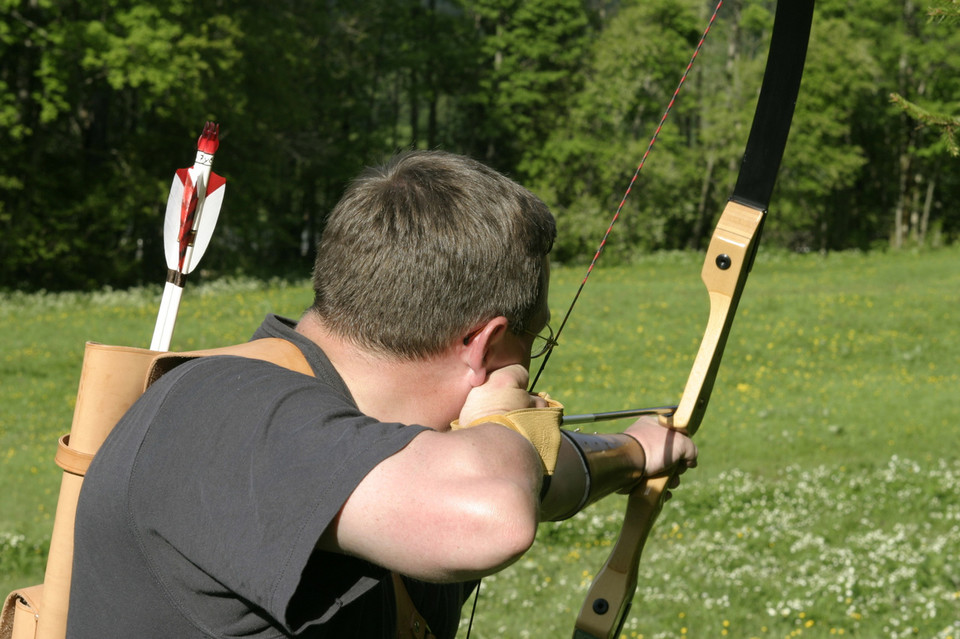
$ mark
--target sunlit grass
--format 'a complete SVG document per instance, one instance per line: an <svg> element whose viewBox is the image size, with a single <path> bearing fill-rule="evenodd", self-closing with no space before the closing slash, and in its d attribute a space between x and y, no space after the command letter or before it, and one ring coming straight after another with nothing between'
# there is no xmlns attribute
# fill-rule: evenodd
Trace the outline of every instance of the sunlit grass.
<svg viewBox="0 0 960 639"><path fill-rule="evenodd" d="M810 255L760 254L748 284L705 422L697 436L702 460L665 508L641 564L640 586L624 637L960 637L960 430L960 249L921 253ZM69 429L84 340L143 346L150 341L160 286L141 290L90 295L7 295L0 304L0 591L40 580L60 473L52 463L56 437ZM707 299L698 277L702 256L678 253L645 257L634 267L600 269L593 275L540 384L575 413L673 403L682 389L706 320ZM582 599L619 529L623 500L617 497L599 504L566 523L542 525L535 549L508 570L484 581L473 638L568 636ZM311 300L309 287L236 281L187 288L173 346L183 351L245 340L268 310L296 317ZM554 268L551 301L555 327L583 274L578 269Z"/></svg>
<svg viewBox="0 0 960 639"><path fill-rule="evenodd" d="M723 471L708 481L691 481L665 508L641 564L638 593L623 635L627 637L821 637L834 636L889 637L956 637L960 631L960 549L957 542L960 522L960 462L943 460L928 467L893 455L877 469L790 466L779 470L777 480L737 470ZM619 513L603 504L563 524L542 526L536 549L505 573L485 579L474 631L476 637L521 636L566 636L593 576L605 558L620 522Z"/></svg>
<svg viewBox="0 0 960 639"><path fill-rule="evenodd" d="M956 450L960 449L960 250L932 253L807 255L761 254L748 283L704 424L697 436L702 461L665 508L641 564L640 586L624 637L907 637L960 637L960 478ZM598 270L591 279L540 385L564 401L571 413L676 403L704 328L709 303L698 275L703 258L689 253L646 257L637 267ZM542 526L537 545L520 563L485 582L472 636L567 636L594 573L603 563L621 523L623 499L611 498L564 524ZM558 268L552 295L553 316L558 321L583 273ZM598 430L616 429L623 425L602 424Z"/></svg>

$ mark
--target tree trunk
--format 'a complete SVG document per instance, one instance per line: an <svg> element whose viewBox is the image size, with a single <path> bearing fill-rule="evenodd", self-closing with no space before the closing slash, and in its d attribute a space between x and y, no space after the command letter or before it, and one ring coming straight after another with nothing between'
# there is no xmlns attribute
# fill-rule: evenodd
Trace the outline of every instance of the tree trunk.
<svg viewBox="0 0 960 639"><path fill-rule="evenodd" d="M713 175L716 162L716 157L714 153L710 153L708 157L707 165L704 172L702 183L695 224L687 244L687 249L698 249L704 234L704 230L708 222L710 196L713 183Z"/></svg>
<svg viewBox="0 0 960 639"><path fill-rule="evenodd" d="M417 70L413 68L410 72L410 82L408 90L410 137L409 144L415 148L419 140L419 102L420 84Z"/></svg>
<svg viewBox="0 0 960 639"><path fill-rule="evenodd" d="M925 199L920 220L919 243L922 244L926 242L926 238L929 226L930 215L936 183L936 178L934 177L928 181Z"/></svg>

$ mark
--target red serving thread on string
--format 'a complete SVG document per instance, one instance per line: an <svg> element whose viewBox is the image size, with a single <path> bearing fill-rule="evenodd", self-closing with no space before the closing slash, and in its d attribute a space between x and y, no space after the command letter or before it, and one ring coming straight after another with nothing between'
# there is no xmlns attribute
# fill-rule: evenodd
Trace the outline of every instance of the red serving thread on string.
<svg viewBox="0 0 960 639"><path fill-rule="evenodd" d="M570 316L575 305L606 244L608 238L644 165L654 146L668 116L671 111L710 30L713 25L722 6L724 0L719 0L698 43L662 116L657 127L625 192L589 266L583 279L554 336L554 346L557 341ZM530 387L531 393L539 379L552 352L552 347L545 354L537 373Z"/></svg>

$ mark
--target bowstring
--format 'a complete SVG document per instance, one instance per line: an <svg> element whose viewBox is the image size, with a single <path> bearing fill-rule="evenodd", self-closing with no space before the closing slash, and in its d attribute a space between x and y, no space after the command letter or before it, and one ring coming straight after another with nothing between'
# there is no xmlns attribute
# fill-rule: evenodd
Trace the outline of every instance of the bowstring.
<svg viewBox="0 0 960 639"><path fill-rule="evenodd" d="M586 272L577 290L571 303L567 309L560 324L553 337L553 343L544 355L537 372L529 388L529 392L533 392L535 387L539 380L566 324L605 246L613 228L620 216L627 199L631 192L651 152L687 78L698 56L723 4L724 0L719 0L705 28L691 57L647 147L605 232Z"/></svg>
<svg viewBox="0 0 960 639"><path fill-rule="evenodd" d="M533 391L571 314L598 260L630 194L679 95L725 0L719 0L703 32L692 55L643 155L607 228L584 276L557 330L554 334L551 346L546 352L535 377L530 385L529 392ZM474 619L482 580L478 580L467 630L466 639L470 639Z"/></svg>

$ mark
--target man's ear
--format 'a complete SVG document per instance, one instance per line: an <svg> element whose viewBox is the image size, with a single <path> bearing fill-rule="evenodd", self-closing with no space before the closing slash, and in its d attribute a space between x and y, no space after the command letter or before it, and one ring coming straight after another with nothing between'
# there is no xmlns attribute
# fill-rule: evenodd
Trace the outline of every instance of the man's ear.
<svg viewBox="0 0 960 639"><path fill-rule="evenodd" d="M469 333L463 340L463 346L461 350L461 358L468 368L472 386L480 386L486 379L491 351L499 341L503 339L507 332L508 322L504 316L498 316L489 320Z"/></svg>

